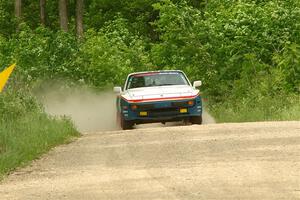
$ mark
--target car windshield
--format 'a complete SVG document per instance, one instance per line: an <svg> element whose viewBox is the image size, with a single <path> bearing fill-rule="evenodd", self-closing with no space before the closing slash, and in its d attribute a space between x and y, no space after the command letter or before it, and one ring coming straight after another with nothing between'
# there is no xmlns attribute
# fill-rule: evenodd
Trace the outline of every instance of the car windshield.
<svg viewBox="0 0 300 200"><path fill-rule="evenodd" d="M182 73L178 72L155 72L153 73L145 73L132 75L129 79L127 85L127 89L137 88L144 87L165 86L172 85L189 85L189 84L186 78Z"/></svg>

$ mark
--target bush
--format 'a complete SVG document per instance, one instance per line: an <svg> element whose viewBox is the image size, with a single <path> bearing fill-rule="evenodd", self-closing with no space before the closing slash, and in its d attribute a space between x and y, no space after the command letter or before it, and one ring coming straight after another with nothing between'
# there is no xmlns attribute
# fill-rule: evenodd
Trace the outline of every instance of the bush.
<svg viewBox="0 0 300 200"><path fill-rule="evenodd" d="M80 46L79 55L76 60L76 65L78 69L81 69L81 76L84 81L95 86L105 86L113 83L122 84L128 73L136 71L149 70L151 65L148 54L145 50L145 42L140 38L130 33L127 28L127 21L121 18L117 18L109 23L99 31L89 30L86 34L85 42Z"/></svg>
<svg viewBox="0 0 300 200"><path fill-rule="evenodd" d="M27 83L33 82L38 79L48 79L69 77L74 80L77 80L78 76L76 76L76 69L74 65L74 61L77 56L79 45L75 37L71 34L59 31L55 32L42 27L32 30L25 24L21 24L20 32L9 39L0 39L0 57L5 58L0 61L1 66L8 66L13 61L17 63L17 71L23 75L23 80Z"/></svg>

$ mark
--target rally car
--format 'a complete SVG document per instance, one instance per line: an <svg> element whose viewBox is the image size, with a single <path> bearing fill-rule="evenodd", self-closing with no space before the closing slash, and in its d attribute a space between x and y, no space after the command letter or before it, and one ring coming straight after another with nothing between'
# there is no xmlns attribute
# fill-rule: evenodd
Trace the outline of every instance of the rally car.
<svg viewBox="0 0 300 200"><path fill-rule="evenodd" d="M202 124L202 100L199 91L197 87L201 86L201 81L195 81L192 85L183 71L175 70L166 70L164 71L159 71L141 72L129 74L126 81L123 89L120 87L114 87L114 91L118 94L116 103L117 107L117 120L122 129L126 130L128 129L132 129L135 124L151 123L158 122L164 123L174 121L182 121L189 122L193 124Z"/></svg>

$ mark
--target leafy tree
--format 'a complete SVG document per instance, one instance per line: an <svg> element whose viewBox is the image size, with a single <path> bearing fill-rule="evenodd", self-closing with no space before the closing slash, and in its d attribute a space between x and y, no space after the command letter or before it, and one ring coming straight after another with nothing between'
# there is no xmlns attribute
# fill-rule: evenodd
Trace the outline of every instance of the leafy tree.
<svg viewBox="0 0 300 200"><path fill-rule="evenodd" d="M14 1L0 0L0 35L2 35L8 37L13 33L15 32L16 28L16 22L14 16L15 15L14 10Z"/></svg>

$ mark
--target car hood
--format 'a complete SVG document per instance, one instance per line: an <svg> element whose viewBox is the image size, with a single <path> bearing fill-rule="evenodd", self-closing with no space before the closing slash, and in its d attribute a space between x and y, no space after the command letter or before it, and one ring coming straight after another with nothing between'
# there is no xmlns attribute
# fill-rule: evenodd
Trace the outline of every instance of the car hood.
<svg viewBox="0 0 300 200"><path fill-rule="evenodd" d="M166 99L179 98L190 98L197 95L199 92L199 90L197 90L190 86L186 85L176 85L172 86L147 87L130 89L125 91L122 96L127 100L132 101L145 101L149 100L150 101L154 101Z"/></svg>

